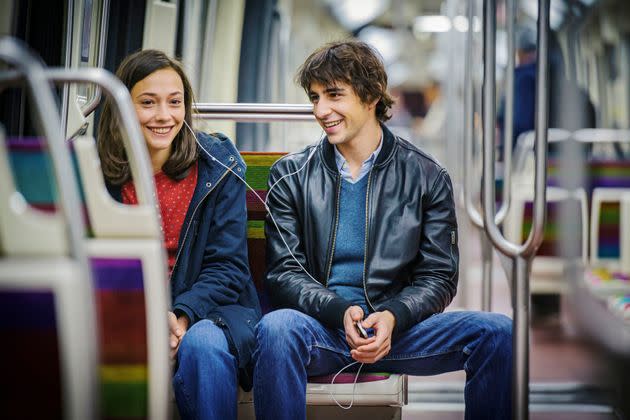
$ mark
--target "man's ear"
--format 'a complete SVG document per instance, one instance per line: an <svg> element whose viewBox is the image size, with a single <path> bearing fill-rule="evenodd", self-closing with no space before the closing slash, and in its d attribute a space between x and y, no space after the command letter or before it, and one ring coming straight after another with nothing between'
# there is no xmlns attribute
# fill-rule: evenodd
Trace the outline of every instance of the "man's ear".
<svg viewBox="0 0 630 420"><path fill-rule="evenodd" d="M377 105L381 98L379 97L376 98L368 103L368 107L371 111L371 109L375 109L376 105Z"/></svg>

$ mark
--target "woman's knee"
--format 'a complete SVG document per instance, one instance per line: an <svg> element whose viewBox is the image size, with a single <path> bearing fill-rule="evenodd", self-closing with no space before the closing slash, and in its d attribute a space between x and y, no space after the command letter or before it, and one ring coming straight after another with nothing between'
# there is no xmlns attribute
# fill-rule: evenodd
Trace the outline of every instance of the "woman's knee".
<svg viewBox="0 0 630 420"><path fill-rule="evenodd" d="M229 350L226 337L222 330L211 321L207 320L202 320L193 325L186 333L182 339L178 352L180 357L189 355L198 357L201 356L212 356L224 353L229 353Z"/></svg>

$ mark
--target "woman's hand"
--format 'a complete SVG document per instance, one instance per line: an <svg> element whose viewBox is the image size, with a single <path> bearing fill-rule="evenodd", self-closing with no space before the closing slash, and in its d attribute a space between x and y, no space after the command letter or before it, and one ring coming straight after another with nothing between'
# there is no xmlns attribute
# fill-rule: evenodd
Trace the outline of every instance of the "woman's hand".
<svg viewBox="0 0 630 420"><path fill-rule="evenodd" d="M180 343L188 328L189 324L188 318L184 315L178 318L174 312L169 311L167 314L168 321L170 334L169 333L170 356L171 359L174 359L177 353Z"/></svg>

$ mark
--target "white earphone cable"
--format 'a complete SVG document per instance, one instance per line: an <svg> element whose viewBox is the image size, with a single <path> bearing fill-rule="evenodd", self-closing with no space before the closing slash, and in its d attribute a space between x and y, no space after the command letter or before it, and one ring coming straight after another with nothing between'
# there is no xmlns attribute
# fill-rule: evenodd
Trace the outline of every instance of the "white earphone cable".
<svg viewBox="0 0 630 420"><path fill-rule="evenodd" d="M316 152L318 146L314 146L306 161L298 170L280 177L268 190L266 198L264 201L257 192L244 179L239 176L229 167L221 162L206 150L199 141L194 131L185 120L182 120L192 134L197 144L206 154L214 162L218 164L233 174L246 185L247 188L254 193L255 197L263 204L266 211L269 215L275 227L278 232L283 243L291 256L299 266L312 280L318 282L314 278L299 261L291 250L282 233L279 226L274 217L267 204L271 192L278 183L287 177L295 175L304 169ZM354 401L356 384L361 370L364 364L361 363L354 380L352 394L352 398L350 403L347 407L340 404L334 396L331 389L329 392L331 397L339 407L346 410L351 408ZM360 362L356 361L344 367L334 375L330 385L333 385L336 378L340 374L346 369Z"/></svg>

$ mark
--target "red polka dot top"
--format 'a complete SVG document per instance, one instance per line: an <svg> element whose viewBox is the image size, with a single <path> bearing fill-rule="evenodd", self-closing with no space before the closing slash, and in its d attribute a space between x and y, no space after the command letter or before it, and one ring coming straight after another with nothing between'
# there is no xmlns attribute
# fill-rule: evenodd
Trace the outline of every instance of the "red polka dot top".
<svg viewBox="0 0 630 420"><path fill-rule="evenodd" d="M191 169L187 177L179 181L172 180L163 172L158 172L154 177L156 188L157 196L161 212L162 226L166 251L168 255L169 276L174 266L181 229L197 183L198 173L197 163L195 163ZM135 186L131 180L123 185L121 192L123 203L133 205L138 203L136 193Z"/></svg>

